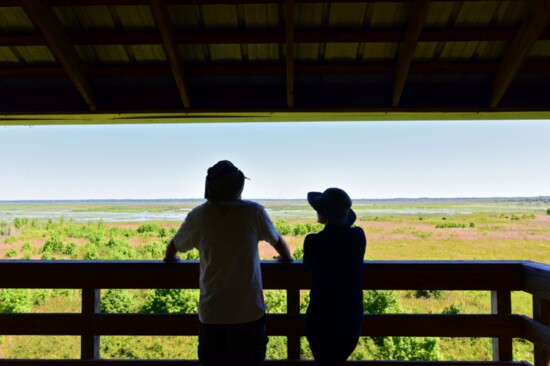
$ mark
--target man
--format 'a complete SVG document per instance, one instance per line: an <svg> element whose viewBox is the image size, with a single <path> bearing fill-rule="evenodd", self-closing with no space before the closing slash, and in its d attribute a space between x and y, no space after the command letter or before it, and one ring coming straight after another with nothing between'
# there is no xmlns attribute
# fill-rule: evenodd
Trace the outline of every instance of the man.
<svg viewBox="0 0 550 366"><path fill-rule="evenodd" d="M196 247L200 254L200 291L199 312L200 328L198 352L201 365L236 365L243 366L261 365L265 357L267 338L265 326L265 312L266 308L263 297L261 271L258 250L258 241L263 240L271 244L280 255L276 258L281 261L293 261L287 244L276 230L264 208L260 205L251 201L241 200L245 177L243 173L229 161L220 161L208 170L205 193L206 202L191 210L179 230L168 244L164 261L171 262L178 261L177 251L184 252Z"/></svg>

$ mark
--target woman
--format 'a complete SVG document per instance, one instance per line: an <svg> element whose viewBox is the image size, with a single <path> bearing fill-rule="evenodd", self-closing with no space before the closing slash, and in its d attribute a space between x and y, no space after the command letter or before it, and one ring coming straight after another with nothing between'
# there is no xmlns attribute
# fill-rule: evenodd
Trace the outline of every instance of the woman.
<svg viewBox="0 0 550 366"><path fill-rule="evenodd" d="M304 242L304 263L312 272L313 283L310 294L310 302L306 314L306 335L313 353L316 365L340 365L345 362L356 346L359 338L363 317L363 260L366 248L366 237L361 227L351 227L356 219L351 200L345 191L337 188L330 188L322 192L308 192L308 202L317 212L318 222L326 226L320 233L307 235Z"/></svg>

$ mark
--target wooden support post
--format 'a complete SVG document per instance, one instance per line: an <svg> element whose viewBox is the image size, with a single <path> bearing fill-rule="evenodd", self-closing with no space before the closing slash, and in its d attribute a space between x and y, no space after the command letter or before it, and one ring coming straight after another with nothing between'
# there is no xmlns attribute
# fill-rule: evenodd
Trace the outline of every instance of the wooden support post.
<svg viewBox="0 0 550 366"><path fill-rule="evenodd" d="M491 291L491 304L492 314L506 315L511 313L511 291L499 290L497 291ZM497 338L493 338L492 345L493 343L493 361L512 361L513 359L512 337L504 337L502 336Z"/></svg>
<svg viewBox="0 0 550 366"><path fill-rule="evenodd" d="M287 104L288 108L294 108L294 5L293 0L285 0L285 19L286 49L286 75L287 97Z"/></svg>
<svg viewBox="0 0 550 366"><path fill-rule="evenodd" d="M533 296L533 319L545 325L550 325L550 302L535 296ZM550 352L544 348L540 343L536 342L534 345L534 356L535 366L550 366Z"/></svg>
<svg viewBox="0 0 550 366"><path fill-rule="evenodd" d="M296 360L300 359L300 334L295 331L299 327L295 327L293 331L287 335L287 356L289 360ZM300 289L287 289L287 315L300 315Z"/></svg>
<svg viewBox="0 0 550 366"><path fill-rule="evenodd" d="M100 337L96 335L87 333L81 335L81 359L85 360L89 360L91 359L96 360L100 358ZM100 312L100 289L84 288L82 291L82 314L85 315L95 314Z"/></svg>

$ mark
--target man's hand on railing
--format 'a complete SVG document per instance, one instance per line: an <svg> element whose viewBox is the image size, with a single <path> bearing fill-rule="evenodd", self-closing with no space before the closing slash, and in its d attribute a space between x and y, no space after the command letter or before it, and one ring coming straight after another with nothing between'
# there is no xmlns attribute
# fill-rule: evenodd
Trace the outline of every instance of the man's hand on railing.
<svg viewBox="0 0 550 366"><path fill-rule="evenodd" d="M180 262L181 260L181 258L177 255L175 255L171 257L165 256L163 259L163 261L166 263L171 263Z"/></svg>
<svg viewBox="0 0 550 366"><path fill-rule="evenodd" d="M290 252L288 245L284 239L279 234L279 239L277 243L274 245L274 249L276 250L279 255L273 257L275 260L283 262L292 262L293 258Z"/></svg>
<svg viewBox="0 0 550 366"><path fill-rule="evenodd" d="M166 250L165 256L163 260L166 263L172 263L181 261L181 259L177 254L177 250L174 243L173 238L168 244Z"/></svg>

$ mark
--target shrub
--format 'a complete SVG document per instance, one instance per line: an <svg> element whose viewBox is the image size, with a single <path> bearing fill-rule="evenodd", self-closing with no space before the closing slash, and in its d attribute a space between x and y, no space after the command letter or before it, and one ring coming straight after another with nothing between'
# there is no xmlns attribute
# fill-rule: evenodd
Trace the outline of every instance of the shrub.
<svg viewBox="0 0 550 366"><path fill-rule="evenodd" d="M143 312L150 313L197 313L199 296L198 290L180 289L155 289L148 298L142 310Z"/></svg>
<svg viewBox="0 0 550 366"><path fill-rule="evenodd" d="M308 223L305 224L307 232L308 233L316 233L323 230L324 226L323 224L317 223L314 224Z"/></svg>
<svg viewBox="0 0 550 366"><path fill-rule="evenodd" d="M100 307L102 313L130 313L136 311L136 303L134 298L127 290L121 289L108 289L105 293L101 298L101 302Z"/></svg>
<svg viewBox="0 0 550 366"><path fill-rule="evenodd" d="M193 249L183 254L182 253L181 258L183 260L199 260L199 252L197 249Z"/></svg>
<svg viewBox="0 0 550 366"><path fill-rule="evenodd" d="M109 236L111 237L116 236L122 236L126 238L129 238L135 235L135 234L134 230L125 228L112 227L114 228L110 228L109 232Z"/></svg>
<svg viewBox="0 0 550 366"><path fill-rule="evenodd" d="M96 246L92 244L89 243L85 245L83 249L83 259L86 260L94 260L98 259L98 251Z"/></svg>
<svg viewBox="0 0 550 366"><path fill-rule="evenodd" d="M161 231L161 227L156 223L147 223L140 225L137 230L137 231L139 234L150 233L157 233Z"/></svg>
<svg viewBox="0 0 550 366"><path fill-rule="evenodd" d="M12 258L17 256L17 251L14 249L9 249L5 254L5 258Z"/></svg>
<svg viewBox="0 0 550 366"><path fill-rule="evenodd" d="M164 238L168 236L169 234L168 230L166 228L162 227L158 232L159 236L162 238Z"/></svg>
<svg viewBox="0 0 550 366"><path fill-rule="evenodd" d="M279 233L281 235L290 235L292 231L292 226L285 220L276 220L274 224L276 229Z"/></svg>
<svg viewBox="0 0 550 366"><path fill-rule="evenodd" d="M265 302L267 306L267 312L271 314L279 313L278 314L284 313L283 314L287 312L286 295L282 290L265 290L264 293L265 298Z"/></svg>
<svg viewBox="0 0 550 366"><path fill-rule="evenodd" d="M30 242L27 242L23 243L23 244L21 248L24 251L31 251L31 253L34 249L34 248L31 244Z"/></svg>
<svg viewBox="0 0 550 366"><path fill-rule="evenodd" d="M431 298L440 299L444 296L444 291L440 290L416 290L415 293L415 298Z"/></svg>
<svg viewBox="0 0 550 366"><path fill-rule="evenodd" d="M401 312L400 297L398 291L384 290L370 290L368 291L364 291L364 297L363 301L364 311L367 314L380 314L397 313Z"/></svg>
<svg viewBox="0 0 550 366"><path fill-rule="evenodd" d="M439 339L435 338L405 337L385 337L382 339L382 343L378 348L376 358L380 359L391 360L433 361L440 359L439 346Z"/></svg>
<svg viewBox="0 0 550 366"><path fill-rule="evenodd" d="M62 238L56 235L54 235L47 239L41 249L41 253L62 253L64 248L64 244Z"/></svg>
<svg viewBox="0 0 550 366"><path fill-rule="evenodd" d="M109 251L107 255L108 258L115 260L119 260L132 259L136 257L136 251L128 244L126 245L117 247Z"/></svg>
<svg viewBox="0 0 550 366"><path fill-rule="evenodd" d="M445 223L441 223L436 225L436 228L466 228L466 224L464 223L457 223L451 222L447 222Z"/></svg>
<svg viewBox="0 0 550 366"><path fill-rule="evenodd" d="M46 303L47 299L51 297L53 293L53 290L47 289L34 289L31 294L32 302L35 305L43 305Z"/></svg>
<svg viewBox="0 0 550 366"><path fill-rule="evenodd" d="M28 223L28 218L15 218L14 221L14 225L16 229L19 229L25 225L29 224Z"/></svg>
<svg viewBox="0 0 550 366"><path fill-rule="evenodd" d="M16 237L8 237L6 238L5 238L4 242L7 244L12 244L17 242L18 240L18 238Z"/></svg>
<svg viewBox="0 0 550 366"><path fill-rule="evenodd" d="M31 223L31 227L36 228L40 227L39 226L39 222L37 218L33 218L35 219L32 219Z"/></svg>
<svg viewBox="0 0 550 366"><path fill-rule="evenodd" d="M32 300L30 290L26 289L4 289L0 291L0 312L7 313L29 313L32 309Z"/></svg>
<svg viewBox="0 0 550 366"><path fill-rule="evenodd" d="M475 228L476 226L474 222L470 222L469 225L470 228Z"/></svg>
<svg viewBox="0 0 550 366"><path fill-rule="evenodd" d="M163 258L166 250L166 244L161 241L153 241L147 243L140 247L139 247L138 251L143 258L150 259L158 259Z"/></svg>
<svg viewBox="0 0 550 366"><path fill-rule="evenodd" d="M113 236L111 236L109 240L105 243L106 246L110 248L116 248L128 246L129 244L128 240L126 238L122 238Z"/></svg>
<svg viewBox="0 0 550 366"><path fill-rule="evenodd" d="M295 260L303 260L304 252L303 247L299 247L294 250L293 256Z"/></svg>
<svg viewBox="0 0 550 366"><path fill-rule="evenodd" d="M298 223L294 225L292 231L293 235L297 236L300 235L306 235L308 232L307 228L304 224Z"/></svg>
<svg viewBox="0 0 550 366"><path fill-rule="evenodd" d="M549 207L546 211L546 214L549 215L550 215L550 209Z"/></svg>
<svg viewBox="0 0 550 366"><path fill-rule="evenodd" d="M56 259L52 254L51 252L44 252L41 257L41 260L52 260Z"/></svg>
<svg viewBox="0 0 550 366"><path fill-rule="evenodd" d="M461 303L454 303L449 306L443 309L442 314L452 315L457 314L463 313L464 311L464 305Z"/></svg>
<svg viewBox="0 0 550 366"><path fill-rule="evenodd" d="M64 248L62 253L69 256L74 256L76 253L77 246L76 245L74 242L69 242Z"/></svg>

